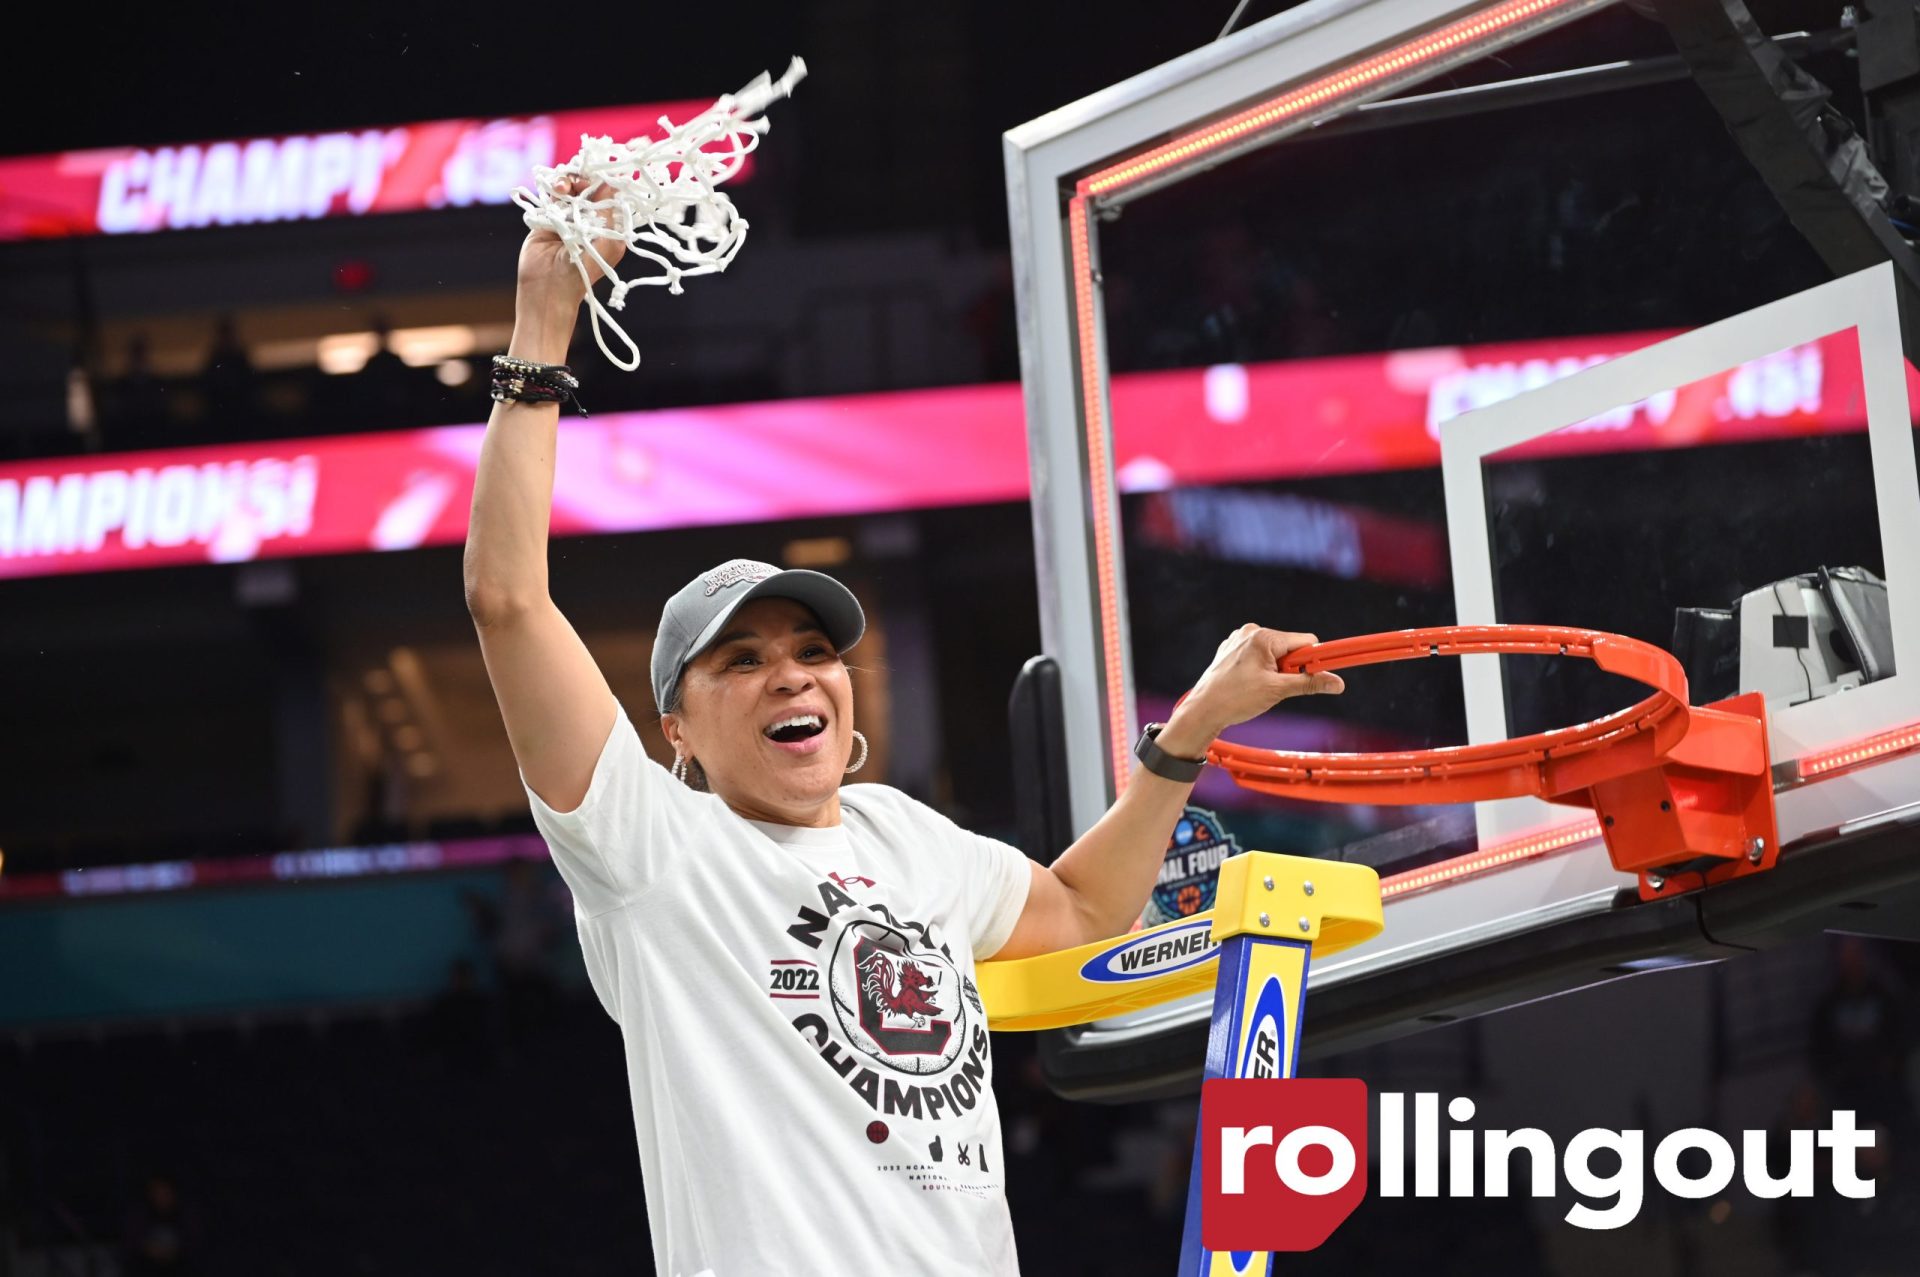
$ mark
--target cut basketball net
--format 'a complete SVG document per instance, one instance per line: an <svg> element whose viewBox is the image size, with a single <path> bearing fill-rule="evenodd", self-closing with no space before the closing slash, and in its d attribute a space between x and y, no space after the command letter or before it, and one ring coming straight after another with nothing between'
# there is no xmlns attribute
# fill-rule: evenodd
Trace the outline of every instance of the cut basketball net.
<svg viewBox="0 0 1920 1277"><path fill-rule="evenodd" d="M763 73L736 94L723 95L713 106L679 126L661 116L662 138L643 136L621 143L583 135L581 152L562 166L534 166L535 189L517 188L512 195L530 229L551 231L559 237L586 285L595 342L611 362L629 372L640 364L639 348L609 312L624 308L627 291L638 285L664 285L678 295L683 277L724 271L742 247L749 225L719 186L736 173L770 125L762 114L773 101L788 96L807 70L797 57L778 81ZM622 279L596 246L599 240L621 240L633 256L653 264L657 271ZM614 282L605 305L593 291L589 260ZM602 323L623 341L630 357L624 360L609 348ZM572 178L586 178L577 194L566 190Z"/></svg>

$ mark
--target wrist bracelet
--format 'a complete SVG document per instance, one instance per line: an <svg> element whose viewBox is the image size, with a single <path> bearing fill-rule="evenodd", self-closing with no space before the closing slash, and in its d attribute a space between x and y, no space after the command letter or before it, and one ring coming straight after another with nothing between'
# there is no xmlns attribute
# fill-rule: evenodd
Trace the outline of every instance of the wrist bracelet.
<svg viewBox="0 0 1920 1277"><path fill-rule="evenodd" d="M505 355L493 357L490 396L495 402L572 403L583 418L588 414L577 398L578 380L567 365L539 363Z"/></svg>

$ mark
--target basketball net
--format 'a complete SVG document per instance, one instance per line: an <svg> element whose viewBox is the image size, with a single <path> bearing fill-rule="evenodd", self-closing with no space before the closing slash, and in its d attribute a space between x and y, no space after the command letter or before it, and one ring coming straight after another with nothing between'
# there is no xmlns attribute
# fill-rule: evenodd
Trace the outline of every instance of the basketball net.
<svg viewBox="0 0 1920 1277"><path fill-rule="evenodd" d="M640 364L639 348L609 312L624 308L627 291L638 285L665 285L671 294L682 293L682 278L724 271L741 248L749 225L719 186L737 173L770 125L762 114L773 101L788 96L807 70L797 56L777 81L764 72L737 93L725 95L706 110L677 126L664 114L658 121L663 137L639 136L623 143L583 134L581 151L564 165L534 167L535 189L517 188L511 194L530 230L549 230L559 237L585 284L595 340L608 359L625 372ZM623 280L596 246L601 239L625 242L629 259L641 262L640 273ZM593 290L589 259L614 283L604 305ZM625 360L610 350L602 325L623 342L630 357ZM566 194L562 188L574 177L586 177L581 194Z"/></svg>

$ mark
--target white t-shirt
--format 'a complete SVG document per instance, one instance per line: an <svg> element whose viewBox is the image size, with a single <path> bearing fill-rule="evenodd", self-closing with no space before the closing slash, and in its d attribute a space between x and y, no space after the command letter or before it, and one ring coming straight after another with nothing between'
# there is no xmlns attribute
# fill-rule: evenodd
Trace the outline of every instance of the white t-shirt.
<svg viewBox="0 0 1920 1277"><path fill-rule="evenodd" d="M817 829L762 824L739 817L715 796L692 792L648 758L623 707L578 809L557 814L528 788L531 810L575 899L578 932L594 991L622 1029L657 1271L661 1277L799 1277L910 1273L917 1277L1013 1277L1017 1274L986 1020L972 978L974 964L1003 945L1027 900L1030 867L1017 848L970 833L893 788L865 783L841 789L842 825Z"/></svg>

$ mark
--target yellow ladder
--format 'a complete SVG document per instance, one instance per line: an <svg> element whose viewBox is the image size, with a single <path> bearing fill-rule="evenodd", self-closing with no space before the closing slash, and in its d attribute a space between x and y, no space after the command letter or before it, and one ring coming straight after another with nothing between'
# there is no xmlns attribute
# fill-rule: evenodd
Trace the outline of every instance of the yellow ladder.
<svg viewBox="0 0 1920 1277"><path fill-rule="evenodd" d="M1213 910L1085 946L1023 959L981 962L974 973L991 1029L1045 1030L1110 1018L1212 989L1213 1007L1204 1078L1294 1077L1310 961L1370 940L1384 928L1378 875L1367 866L1255 851L1230 858L1220 867ZM1199 1211L1201 1160L1196 1146L1179 1267L1180 1277L1234 1277L1271 1272L1271 1255L1251 1252L1211 1253L1201 1248Z"/></svg>

